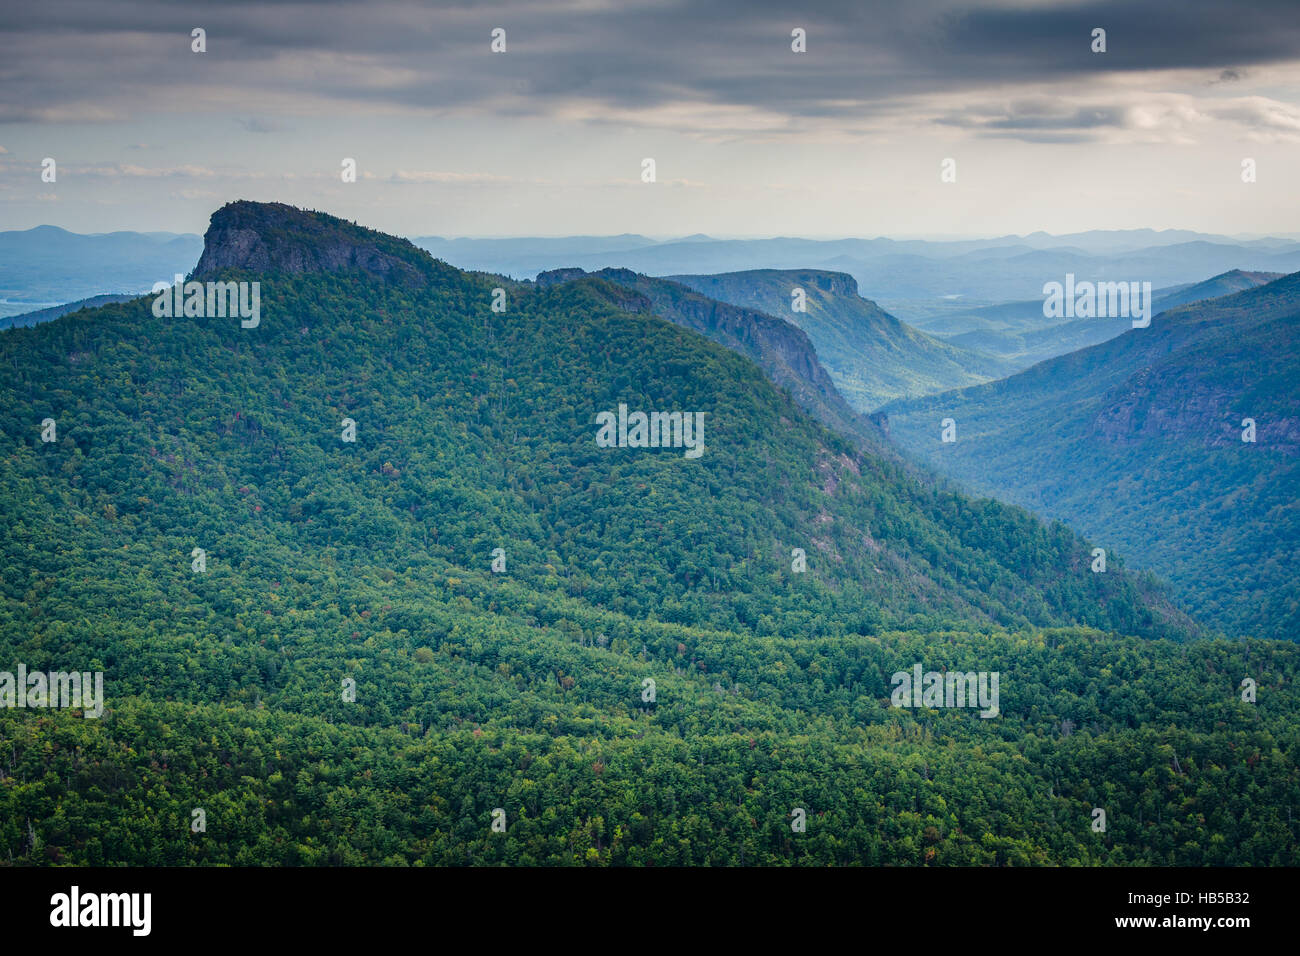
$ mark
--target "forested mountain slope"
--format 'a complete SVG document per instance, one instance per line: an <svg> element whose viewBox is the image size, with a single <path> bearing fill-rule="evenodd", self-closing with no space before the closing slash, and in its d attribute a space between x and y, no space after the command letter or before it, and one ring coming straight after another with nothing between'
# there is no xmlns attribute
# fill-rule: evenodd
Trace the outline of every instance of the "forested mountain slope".
<svg viewBox="0 0 1300 956"><path fill-rule="evenodd" d="M1089 545L1061 526L1043 526L1016 509L934 490L812 419L746 359L674 323L611 304L628 290L593 276L543 289L457 271L395 240L316 213L244 203L215 214L199 277L260 282L261 322L245 329L237 318L156 318L146 297L0 336L0 394L5 398L0 659L40 669L104 671L106 713L0 709L0 851L18 863L1007 863L1300 862L1289 808L1297 802L1296 648L1288 643L1183 641L1196 627L1116 562L1105 575L1089 572ZM1002 674L1000 713L890 707L892 672L923 667ZM618 408L704 412L703 452L598 446L596 415ZM1246 674L1259 681L1259 704L1243 703L1237 686ZM1113 807L1110 831L1091 832L1092 807ZM790 830L792 808L807 810L807 832ZM791 549L806 550L807 572L793 572ZM206 834L189 829L195 808L206 811Z"/></svg>
<svg viewBox="0 0 1300 956"><path fill-rule="evenodd" d="M823 366L811 339L800 328L772 315L709 298L680 283L613 268L590 274L571 268L540 273L536 280L537 287L550 288L562 283L580 280L589 275L605 282L593 284L593 288L608 290L607 282L633 294L608 294L609 302L622 309L652 314L697 332L752 360L773 383L789 392L799 406L833 430L862 442L876 455L898 461L895 446L886 440L877 422L849 404Z"/></svg>
<svg viewBox="0 0 1300 956"><path fill-rule="evenodd" d="M1001 382L886 407L892 437L923 460L971 487L1069 522L1100 544L1116 545L1138 565L1168 578L1187 607L1223 630L1295 640L1300 631L1300 592L1295 573L1300 524L1300 273L1236 294L1173 309L1155 317L1149 329L1134 329L1101 345L1044 362ZM949 416L956 421L957 442L941 444L939 422Z"/></svg>

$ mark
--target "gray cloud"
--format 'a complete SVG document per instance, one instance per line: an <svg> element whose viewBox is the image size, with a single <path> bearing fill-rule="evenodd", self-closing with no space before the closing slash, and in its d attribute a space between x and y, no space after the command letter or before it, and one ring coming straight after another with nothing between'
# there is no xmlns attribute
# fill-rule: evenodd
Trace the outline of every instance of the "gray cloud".
<svg viewBox="0 0 1300 956"><path fill-rule="evenodd" d="M839 118L850 123L897 115L909 98L967 94L988 88L1076 81L1081 84L1168 69L1202 69L1224 83L1249 67L1300 60L1300 5L1293 0L1261 0L1240 6L1202 0L1117 0L1061 5L933 0L900 3L826 2L809 11L784 0L722 0L707 4L677 0L535 0L494 4L398 2L273 2L238 0L180 6L165 0L48 0L0 8L0 121L119 120L142 113L257 109L261 118L241 121L254 133L276 128L268 113L308 110L465 110L509 116L557 113L578 106L614 110L625 123L637 112L682 105L748 108L795 121ZM1070 135L1070 131L1122 125L1123 117L1105 109L1076 108L1075 116L1007 116L965 125L948 117L940 122L990 135ZM489 53L489 32L499 25L507 30L508 53ZM1090 53L1090 33L1098 25L1108 30L1108 53ZM790 53L790 29L808 29L808 54ZM208 53L190 53L190 29L206 28Z"/></svg>

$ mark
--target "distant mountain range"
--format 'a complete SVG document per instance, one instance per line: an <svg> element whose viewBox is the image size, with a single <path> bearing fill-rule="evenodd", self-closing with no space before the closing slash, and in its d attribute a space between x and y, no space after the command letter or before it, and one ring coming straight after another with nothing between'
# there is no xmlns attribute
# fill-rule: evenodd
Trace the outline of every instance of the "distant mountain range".
<svg viewBox="0 0 1300 956"><path fill-rule="evenodd" d="M527 278L561 264L591 271L621 266L648 275L708 274L760 270L816 269L850 274L870 299L909 324L947 312L1039 297L1044 283L1072 273L1082 279L1150 281L1154 289L1195 282L1233 270L1286 273L1300 270L1300 242L1292 238L1241 239L1181 230L1096 231L1055 237L1042 233L986 239L942 241L877 239L712 239L704 237L657 242L638 235L587 240L551 239L449 240L436 237L416 238L415 244L461 267Z"/></svg>
<svg viewBox="0 0 1300 956"><path fill-rule="evenodd" d="M1042 296L1033 300L1000 304L966 312L953 312L918 321L918 326L954 345L995 355L1017 371L1040 361L1103 342L1128 330L1132 326L1127 318L1087 318L1062 322L1044 317ZM1192 302L1218 297L1257 286L1281 277L1281 273L1247 272L1233 270L1200 283L1189 283L1153 291L1152 314Z"/></svg>
<svg viewBox="0 0 1300 956"><path fill-rule="evenodd" d="M1281 593L1288 600L1274 560L1260 561L1241 528L1252 527L1264 508L1269 521L1291 521L1265 508L1278 483L1292 478L1285 391L1293 382L1291 366L1274 367L1252 353L1241 353L1234 336L1288 305L1275 273L1229 270L1205 282L1183 283L1157 290L1153 329L1129 330L1127 321L1084 319L1054 324L1043 317L1042 297L970 311L957 308L919 321L942 338L914 329L860 294L852 275L813 268L656 277L609 267L589 274L579 267L540 272L535 281L488 277L520 295L585 279L583 287L607 306L637 315L653 315L701 333L753 362L809 415L882 458L899 463L896 446L977 490L1062 519L1174 581L1180 597L1204 618L1227 629L1267 626L1282 637L1294 618L1272 604L1253 607L1245 593L1234 598L1224 568L1253 583L1249 592ZM1197 397L1205 407L1252 417L1230 394L1203 382L1209 372L1259 384L1259 441L1245 452L1263 470L1241 472L1253 507L1228 521L1221 487L1223 450L1207 457L1186 426L1176 439L1159 432L1143 431L1140 441L1121 440L1114 428L1097 431L1117 376L1146 374L1159 359L1165 389ZM190 271L191 238L162 234L115 233L82 237L49 227L0 235L0 246L21 249L2 268L14 271L22 258L56 264L66 278L78 256L101 255L98 281L137 282L142 291L155 281ZM532 255L556 245L571 254L576 249L641 250L649 254L672 246L642 237L452 241L460 253ZM323 258L317 263L278 263L279 268L373 268L374 261L401 263L339 236L334 227L305 219L321 231L321 241L294 246ZM1113 250L1125 244L1157 251L1186 249L1187 236L1129 233L1026 238L1044 251ZM238 216L227 215L215 221L196 267L196 275L236 268L271 268L272 262L248 262L236 237L222 237ZM10 324L31 325L82 309L130 299L127 295L103 295L10 317ZM945 261L1006 250L989 240L949 244L858 242L947 253ZM1268 290L1269 309L1229 323L1218 314L1251 290ZM1136 470L1146 491L1124 499L1095 495L1090 474L1123 483ZM1160 349L1175 349L1218 335L1201 364L1174 365ZM1293 325L1281 321L1269 346L1257 341L1271 364L1293 351ZM1195 513L1215 529L1212 545L1192 547L1184 517ZM1288 255L1289 240L1237 241L1234 248L1264 255ZM935 448L936 415L959 421L960 443ZM1040 370L981 386L1036 361L1051 360ZM707 237L691 237L692 249L706 250L717 242ZM1023 421L1035 424L1036 440L1022 443ZM1289 539L1253 530L1254 539L1285 544ZM792 294L801 289L804 311L794 311ZM408 263L389 279L419 272ZM1090 347L1111 339L1114 351ZM885 405L883 417L864 415Z"/></svg>
<svg viewBox="0 0 1300 956"><path fill-rule="evenodd" d="M1300 273L1229 295L1178 307L1157 315L1148 329L1131 329L1105 343L1045 361L1000 382L888 405L882 414L892 438L920 459L972 489L1029 507L1046 517L1057 518L1171 581L1181 599L1198 617L1227 631L1294 639L1300 634L1300 579L1296 574L1300 523ZM941 442L941 421L955 420L956 442Z"/></svg>
<svg viewBox="0 0 1300 956"><path fill-rule="evenodd" d="M634 234L603 237L451 239L429 236L414 243L457 267L524 279L560 267L579 267L589 272L622 267L644 275L714 274L759 270L816 270L851 274L867 297L904 322L915 324L947 313L1039 297L1043 284L1071 272L1080 278L1150 281L1155 289L1196 282L1233 270L1286 273L1300 270L1300 242L1290 237L1242 239L1180 230L1093 231L1056 237L1044 234L950 241L874 239L717 239L700 235L662 241ZM30 230L0 233L0 317L106 293L138 293L193 267L203 247L198 235L124 232L80 236L50 225Z"/></svg>
<svg viewBox="0 0 1300 956"><path fill-rule="evenodd" d="M0 232L0 318L106 294L139 294L148 291L157 281L171 282L175 273L189 273L203 248L200 236L163 233L118 232L88 235L72 233L54 226L42 226L27 230Z"/></svg>

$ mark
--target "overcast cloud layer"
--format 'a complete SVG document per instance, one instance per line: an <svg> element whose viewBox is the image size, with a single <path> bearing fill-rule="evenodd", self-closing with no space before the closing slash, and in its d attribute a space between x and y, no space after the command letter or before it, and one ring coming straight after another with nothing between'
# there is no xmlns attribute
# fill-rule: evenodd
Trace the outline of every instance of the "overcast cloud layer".
<svg viewBox="0 0 1300 956"><path fill-rule="evenodd" d="M232 198L278 199L314 206L407 234L654 233L861 235L979 233L1137 226L1176 226L1226 232L1294 231L1296 155L1300 145L1300 4L1294 0L1067 3L850 2L533 0L516 3L322 3L45 0L0 7L0 229L52 222L74 229L145 228L201 231L210 209ZM361 181L344 185L337 174L343 157L357 158ZM40 182L40 162L49 155L60 164L57 184ZM656 159L658 183L639 181L644 157ZM957 183L940 183L940 162L956 159ZM491 30L506 29L507 53L489 51ZM807 30L807 53L791 52L791 29ZM192 53L193 28L207 30L207 53ZM1241 183L1241 162L1257 163L1258 183ZM1107 52L1092 53L1092 30L1106 29Z"/></svg>

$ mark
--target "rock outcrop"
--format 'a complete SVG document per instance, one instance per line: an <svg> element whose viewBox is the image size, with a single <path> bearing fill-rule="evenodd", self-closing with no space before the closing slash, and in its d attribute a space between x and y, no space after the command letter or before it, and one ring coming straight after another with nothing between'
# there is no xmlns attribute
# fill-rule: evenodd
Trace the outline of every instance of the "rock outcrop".
<svg viewBox="0 0 1300 956"><path fill-rule="evenodd" d="M419 286L426 283L435 260L409 242L365 228L327 214L299 209L285 204L238 201L226 205L213 214L205 238L205 248L191 278L201 279L229 269L266 273L285 273L296 275L357 269L396 284Z"/></svg>

